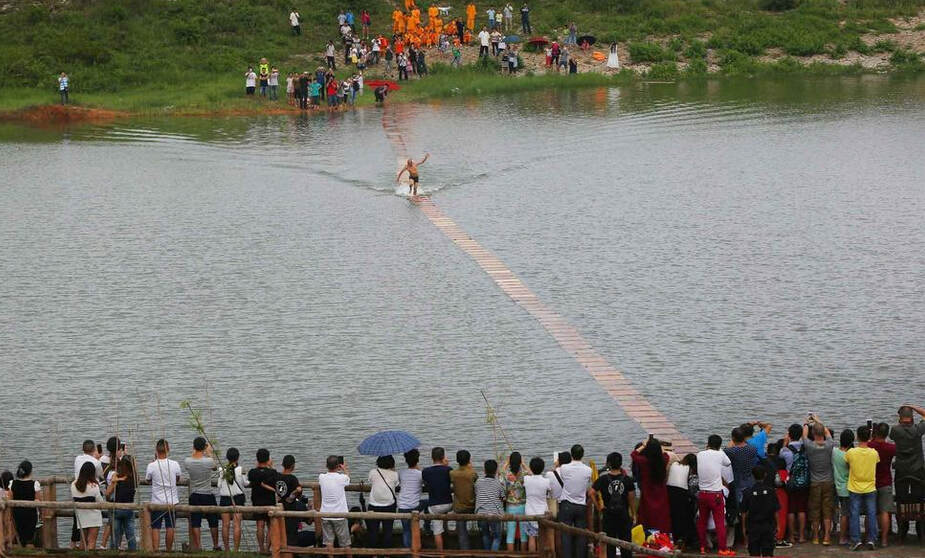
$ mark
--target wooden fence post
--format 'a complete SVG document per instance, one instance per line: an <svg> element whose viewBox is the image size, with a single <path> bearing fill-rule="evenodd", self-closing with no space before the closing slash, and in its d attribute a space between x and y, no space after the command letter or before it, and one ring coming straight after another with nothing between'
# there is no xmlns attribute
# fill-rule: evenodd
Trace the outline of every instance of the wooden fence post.
<svg viewBox="0 0 925 558"><path fill-rule="evenodd" d="M553 558L558 557L557 542L559 538L557 531L554 527L547 525L545 536L545 545L547 549L547 556Z"/></svg>
<svg viewBox="0 0 925 558"><path fill-rule="evenodd" d="M12 528L11 521L11 514L8 508L0 501L0 554L6 555L7 550L7 543L9 535L11 534L7 533L8 528Z"/></svg>
<svg viewBox="0 0 925 558"><path fill-rule="evenodd" d="M283 544L282 538L285 536L285 528L280 529L280 524L284 521L283 518L275 515L270 515L270 548L272 558L280 558Z"/></svg>
<svg viewBox="0 0 925 558"><path fill-rule="evenodd" d="M312 490L312 508L316 511L320 511L322 499L320 486L315 486ZM323 532L322 525L322 517L316 517L314 521L314 526L316 535L316 539L321 537Z"/></svg>
<svg viewBox="0 0 925 558"><path fill-rule="evenodd" d="M607 558L607 552L608 544L603 542L599 541L595 544L597 544L597 550L598 558ZM603 535L604 533L600 533Z"/></svg>
<svg viewBox="0 0 925 558"><path fill-rule="evenodd" d="M153 546L151 524L151 512L147 504L143 504L141 508L140 519L140 537L141 535L140 548L145 552L153 552Z"/></svg>
<svg viewBox="0 0 925 558"><path fill-rule="evenodd" d="M42 537L42 545L44 549L57 549L58 545L57 538L58 534L57 529L57 515L56 510L52 509L40 510L43 518ZM43 491L42 500L51 502L57 501L56 488L56 483L50 483L45 485Z"/></svg>
<svg viewBox="0 0 925 558"><path fill-rule="evenodd" d="M412 558L420 558L421 542L420 512L414 511L410 520L411 536L411 554Z"/></svg>

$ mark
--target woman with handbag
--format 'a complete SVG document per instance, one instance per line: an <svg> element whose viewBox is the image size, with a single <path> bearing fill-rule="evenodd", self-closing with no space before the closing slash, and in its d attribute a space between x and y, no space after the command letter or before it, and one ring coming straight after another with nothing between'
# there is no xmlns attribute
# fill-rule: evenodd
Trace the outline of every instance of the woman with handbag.
<svg viewBox="0 0 925 558"><path fill-rule="evenodd" d="M376 463L377 467L371 470L368 476L368 480L371 486L368 508L370 512L380 512L395 513L397 508L397 500L396 491L399 480L398 474L395 470L395 461L393 456L379 456ZM369 548L388 548L392 546L393 520L368 519L366 522L368 543Z"/></svg>

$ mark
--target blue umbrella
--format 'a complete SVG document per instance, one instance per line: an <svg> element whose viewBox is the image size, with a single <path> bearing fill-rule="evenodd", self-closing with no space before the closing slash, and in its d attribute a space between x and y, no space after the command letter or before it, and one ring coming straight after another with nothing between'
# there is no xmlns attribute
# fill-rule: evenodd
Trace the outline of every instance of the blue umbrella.
<svg viewBox="0 0 925 558"><path fill-rule="evenodd" d="M519 43L521 40L519 36L515 35L510 35L506 37L505 38L505 42L510 43Z"/></svg>
<svg viewBox="0 0 925 558"><path fill-rule="evenodd" d="M421 444L419 440L409 433L402 431L391 430L377 433L366 438L358 447L358 452L362 455L380 456L401 454L415 448L419 447Z"/></svg>

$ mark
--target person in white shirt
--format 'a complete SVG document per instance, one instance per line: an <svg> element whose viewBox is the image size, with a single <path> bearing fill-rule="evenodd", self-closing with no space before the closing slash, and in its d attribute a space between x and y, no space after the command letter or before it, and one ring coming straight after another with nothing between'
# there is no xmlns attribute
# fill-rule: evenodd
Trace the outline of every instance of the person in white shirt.
<svg viewBox="0 0 925 558"><path fill-rule="evenodd" d="M345 513L349 511L346 498L345 488L350 482L347 466L339 457L331 455L326 459L327 473L319 474L319 482L322 498L320 512L325 513ZM322 524L323 542L326 547L333 548L336 540L340 547L348 549L351 545L350 529L346 518L322 518Z"/></svg>
<svg viewBox="0 0 925 558"><path fill-rule="evenodd" d="M484 26L481 31L478 33L478 37L480 46L479 51L479 57L488 56L489 52L490 34Z"/></svg>
<svg viewBox="0 0 925 558"><path fill-rule="evenodd" d="M74 463L74 477L77 478L83 465L88 462L94 465L97 480L101 480L104 476L102 464L99 459L100 457L95 441L88 439L83 442L82 447L83 453L76 457ZM72 527L71 540L71 548L76 548L81 541L81 537L78 528L78 523L76 517Z"/></svg>
<svg viewBox="0 0 925 558"><path fill-rule="evenodd" d="M226 452L226 463L220 474L218 481L219 497L219 505L225 507L245 506L246 502L244 488L249 487L249 483L243 472L243 468L239 465L240 453L237 448L231 447ZM222 537L225 551L230 550L230 531L232 516L234 521L233 530L234 552L239 551L242 531L241 525L242 517L241 513L223 513L221 517L222 521Z"/></svg>
<svg viewBox="0 0 925 558"><path fill-rule="evenodd" d="M523 480L526 499L524 514L529 515L545 515L548 510L547 499L550 495L552 488L549 477L543 475L545 464L542 458L535 457L529 462L530 475L526 475ZM535 552L537 548L538 522L529 522L523 525L528 538L528 548L530 552Z"/></svg>
<svg viewBox="0 0 925 558"><path fill-rule="evenodd" d="M301 35L300 15L294 7L293 7L289 15L289 19L293 35L297 36Z"/></svg>
<svg viewBox="0 0 925 558"><path fill-rule="evenodd" d="M707 528L708 518L712 515L715 523L720 554L726 553L725 503L725 499L723 491L724 481L728 474L723 471L731 471L731 462L725 452L721 451L722 441L721 437L717 435L712 435L708 437L707 449L697 453L697 468L699 488L698 499L699 518L697 524L697 529L702 549L707 546Z"/></svg>
<svg viewBox="0 0 925 558"><path fill-rule="evenodd" d="M395 458L389 455L377 457L376 467L369 472L368 479L371 488L368 504L368 510L372 512L380 512L395 513L397 508L397 497L396 492L399 481L399 476L395 469ZM368 547L373 548L388 548L392 547L393 520L366 520Z"/></svg>
<svg viewBox="0 0 925 558"><path fill-rule="evenodd" d="M255 92L257 76L252 67L249 67L247 71L244 76L245 78L245 89L246 95L253 96Z"/></svg>
<svg viewBox="0 0 925 558"><path fill-rule="evenodd" d="M103 502L96 470L92 462L87 461L81 467L76 479L71 485L70 489L73 501L82 503L91 502ZM84 542L84 550L95 550L98 532L103 523L101 510L95 509L77 509L75 513L75 521L81 531L81 536Z"/></svg>
<svg viewBox="0 0 925 558"><path fill-rule="evenodd" d="M423 482L421 470L418 466L420 455L419 450L413 449L405 453L404 457L407 467L398 473L400 489L398 496L398 513L411 513L420 509ZM408 549L411 545L411 520L402 520L402 528L403 546Z"/></svg>
<svg viewBox="0 0 925 558"><path fill-rule="evenodd" d="M167 440L161 439L156 442L156 460L147 466L145 479L151 483L151 504L177 505L179 501L177 487L177 482L181 475L181 469L179 463L168 458L169 446ZM162 525L166 528L165 541L166 551L171 552L175 536L175 512L171 510L152 511L151 530L153 552L158 552L160 530Z"/></svg>
<svg viewBox="0 0 925 558"><path fill-rule="evenodd" d="M587 496L591 483L591 468L581 462L584 452L582 445L575 444L570 451L572 461L559 467L558 473L562 481L562 489L559 506L558 516L559 522L582 529L587 528ZM587 538L563 533L562 538L563 558L587 558Z"/></svg>

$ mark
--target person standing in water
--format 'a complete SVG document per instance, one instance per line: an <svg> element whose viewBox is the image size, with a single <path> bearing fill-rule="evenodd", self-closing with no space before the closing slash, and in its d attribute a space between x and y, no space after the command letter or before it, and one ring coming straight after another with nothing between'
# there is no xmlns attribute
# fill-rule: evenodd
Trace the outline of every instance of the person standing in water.
<svg viewBox="0 0 925 558"><path fill-rule="evenodd" d="M411 182L409 189L410 195L416 196L417 194L419 179L418 166L421 165L427 161L429 157L429 153L425 153L424 159L416 163L411 159L408 159L406 165L400 170L395 182L399 182L403 174L407 171Z"/></svg>

